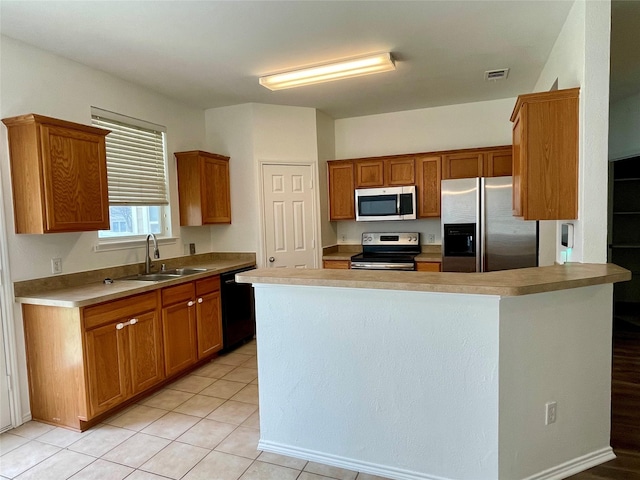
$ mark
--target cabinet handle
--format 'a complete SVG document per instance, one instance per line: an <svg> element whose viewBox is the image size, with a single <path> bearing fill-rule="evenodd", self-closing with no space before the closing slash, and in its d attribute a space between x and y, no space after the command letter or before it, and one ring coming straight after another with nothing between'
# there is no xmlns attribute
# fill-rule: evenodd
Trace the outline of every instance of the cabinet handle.
<svg viewBox="0 0 640 480"><path fill-rule="evenodd" d="M116 325L116 329L119 330L123 329L125 325L123 324L125 323L119 323Z"/></svg>
<svg viewBox="0 0 640 480"><path fill-rule="evenodd" d="M134 318L130 320L129 323L131 325L135 325L138 321L138 319Z"/></svg>
<svg viewBox="0 0 640 480"><path fill-rule="evenodd" d="M203 303L203 298L198 298L197 302L200 304Z"/></svg>
<svg viewBox="0 0 640 480"><path fill-rule="evenodd" d="M189 306L187 307L189 307L193 306L195 302L193 301L189 301L187 305Z"/></svg>

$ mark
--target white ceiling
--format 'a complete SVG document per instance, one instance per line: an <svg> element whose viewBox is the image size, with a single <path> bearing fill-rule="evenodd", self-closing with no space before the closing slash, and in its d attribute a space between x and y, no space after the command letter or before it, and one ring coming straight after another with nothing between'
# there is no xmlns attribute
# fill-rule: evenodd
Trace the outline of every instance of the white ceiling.
<svg viewBox="0 0 640 480"><path fill-rule="evenodd" d="M107 72L202 109L250 102L315 107L335 118L341 118L510 97L532 90L570 9L571 1L449 1L56 1L25 1L1 0L0 5L0 30L2 34ZM391 51L397 62L397 71L308 87L272 92L259 85L256 77L294 67L381 51ZM511 69L507 81L485 82L483 71L507 67Z"/></svg>

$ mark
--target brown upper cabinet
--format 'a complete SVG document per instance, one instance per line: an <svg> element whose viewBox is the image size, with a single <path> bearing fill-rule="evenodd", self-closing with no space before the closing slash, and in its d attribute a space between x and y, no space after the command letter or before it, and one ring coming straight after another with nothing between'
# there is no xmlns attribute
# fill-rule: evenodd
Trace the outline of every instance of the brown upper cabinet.
<svg viewBox="0 0 640 480"><path fill-rule="evenodd" d="M355 220L355 205L354 190L355 186L354 171L354 161L328 161L329 211L330 221L341 220Z"/></svg>
<svg viewBox="0 0 640 480"><path fill-rule="evenodd" d="M402 157L355 160L356 177L355 188L372 188L390 186L402 186L415 184L415 161L413 156L408 157Z"/></svg>
<svg viewBox="0 0 640 480"><path fill-rule="evenodd" d="M367 188L384 187L384 163L382 159L374 159L370 160L355 160L356 180L355 188Z"/></svg>
<svg viewBox="0 0 640 480"><path fill-rule="evenodd" d="M413 156L405 158L395 158L385 159L384 163L385 167L385 186L398 186L413 185L416 183L415 166L415 160Z"/></svg>
<svg viewBox="0 0 640 480"><path fill-rule="evenodd" d="M443 155L442 178L447 179L508 176L512 174L512 150L511 146L505 146L503 147L487 148L471 150L462 152L453 152Z"/></svg>
<svg viewBox="0 0 640 480"><path fill-rule="evenodd" d="M513 213L525 220L542 220L575 219L578 213L578 130L579 88L569 89L523 95L519 96L511 117L513 124Z"/></svg>
<svg viewBox="0 0 640 480"><path fill-rule="evenodd" d="M483 174L483 154L480 152L452 153L443 155L442 179L451 179L468 178L481 177Z"/></svg>
<svg viewBox="0 0 640 480"><path fill-rule="evenodd" d="M35 234L100 230L110 228L107 179L105 137L110 132L107 130L33 114L3 119L3 123L7 125L13 196L15 233Z"/></svg>
<svg viewBox="0 0 640 480"><path fill-rule="evenodd" d="M418 218L440 217L441 177L441 156L421 156L416 159L418 175L417 183L418 187L417 198Z"/></svg>
<svg viewBox="0 0 640 480"><path fill-rule="evenodd" d="M181 226L198 226L210 224L231 224L230 184L229 171L229 157L197 150L196 151L176 152L177 167L180 221Z"/></svg>
<svg viewBox="0 0 640 480"><path fill-rule="evenodd" d="M512 174L512 147L509 145L501 146L394 156L328 161L330 220L355 220L354 189L359 188L370 188L390 186L402 186L413 185L417 186L417 218L440 217L441 180L447 178L462 178L484 176L508 176Z"/></svg>
<svg viewBox="0 0 640 480"><path fill-rule="evenodd" d="M486 152L484 154L483 176L487 177L512 176L512 146L506 146Z"/></svg>

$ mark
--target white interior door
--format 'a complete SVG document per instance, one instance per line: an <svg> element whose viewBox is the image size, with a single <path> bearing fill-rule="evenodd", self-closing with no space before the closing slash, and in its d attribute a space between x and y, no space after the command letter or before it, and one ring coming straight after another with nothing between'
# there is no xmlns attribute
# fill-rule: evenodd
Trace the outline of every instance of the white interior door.
<svg viewBox="0 0 640 480"><path fill-rule="evenodd" d="M269 268L315 268L317 259L315 235L314 190L312 170L310 165L296 165L264 164L262 172L265 252L266 263Z"/></svg>

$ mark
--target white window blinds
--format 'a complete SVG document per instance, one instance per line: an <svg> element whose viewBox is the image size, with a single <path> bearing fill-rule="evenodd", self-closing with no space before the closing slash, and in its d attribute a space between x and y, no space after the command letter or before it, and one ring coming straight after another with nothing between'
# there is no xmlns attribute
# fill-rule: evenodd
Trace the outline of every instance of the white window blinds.
<svg viewBox="0 0 640 480"><path fill-rule="evenodd" d="M92 108L92 125L108 129L112 131L106 138L106 149L109 201L109 205L151 206L167 205L168 201L164 146L164 134L163 127L154 128L152 124Z"/></svg>

